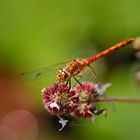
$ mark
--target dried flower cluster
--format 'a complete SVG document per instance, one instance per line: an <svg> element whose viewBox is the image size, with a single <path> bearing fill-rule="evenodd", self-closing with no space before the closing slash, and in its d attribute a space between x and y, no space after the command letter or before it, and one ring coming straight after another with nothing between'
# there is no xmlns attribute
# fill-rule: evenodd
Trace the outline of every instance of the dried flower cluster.
<svg viewBox="0 0 140 140"><path fill-rule="evenodd" d="M70 116L76 118L89 118L92 120L94 120L94 114L98 115L102 113L105 113L105 109L99 110L96 109L94 101L98 96L102 95L105 88L101 90L98 86L99 85L90 82L86 82L81 85L77 84L74 88L69 88L66 84L62 83L57 83L49 87L43 89L42 91L42 95L43 103L45 108L50 114L54 115L59 116L59 123L63 124L62 125L62 127L64 127L68 121L60 117L61 116ZM59 129L62 130L62 129L63 128Z"/></svg>
<svg viewBox="0 0 140 140"><path fill-rule="evenodd" d="M55 84L47 88L44 88L42 91L43 101L45 109L49 112L54 115L66 115L71 113L78 105L79 101L79 97L78 93L77 93L72 89L71 89L63 83L58 83L56 84Z"/></svg>

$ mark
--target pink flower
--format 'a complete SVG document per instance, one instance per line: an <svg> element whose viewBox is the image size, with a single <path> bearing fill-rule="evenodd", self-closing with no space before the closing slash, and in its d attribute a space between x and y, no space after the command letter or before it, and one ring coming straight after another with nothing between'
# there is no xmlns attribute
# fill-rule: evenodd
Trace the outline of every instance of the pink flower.
<svg viewBox="0 0 140 140"><path fill-rule="evenodd" d="M72 113L73 111L77 106L79 102L79 94L74 91L74 90L69 88L68 86L63 83L58 83L56 84L55 84L47 88L44 88L42 91L43 102L45 109L49 112L54 115L70 115L71 111Z"/></svg>
<svg viewBox="0 0 140 140"><path fill-rule="evenodd" d="M100 96L104 94L104 91L112 84L108 83L103 85L102 88L98 88L100 87L96 84L89 82L84 82L86 83L82 83L82 85L77 84L74 88L70 88L70 87L63 83L57 83L53 85L43 89L42 92L43 103L46 110L51 114L57 116L59 116L59 122L62 126L60 130L61 131L66 124L67 124L68 120L62 119L61 116L69 116L77 118L89 118L93 121L95 120L94 115L94 114L99 115L104 113L105 111L105 109L98 110L96 109L96 105L94 101Z"/></svg>
<svg viewBox="0 0 140 140"><path fill-rule="evenodd" d="M93 112L92 111L95 107L91 104L89 104L89 105L85 103L86 104L79 104L79 106L75 109L73 114L72 115L77 118L93 118Z"/></svg>
<svg viewBox="0 0 140 140"><path fill-rule="evenodd" d="M94 98L98 95L99 95L97 89L97 84L96 84L89 82L85 82L81 84L83 85L82 86L78 84L74 87L75 92L80 94L80 99L86 101L90 100Z"/></svg>
<svg viewBox="0 0 140 140"><path fill-rule="evenodd" d="M79 103L77 107L76 107L74 111L71 115L74 117L79 118L92 118L90 119L94 118L94 114L98 115L102 113L106 109L97 110L96 108L96 104L94 102L95 99L104 94L104 92L106 89L107 88L112 84L108 83L107 83L103 85L102 86L100 89L98 85L90 82L84 82L86 83L82 83L82 85L77 84L74 89L76 93L79 93Z"/></svg>
<svg viewBox="0 0 140 140"><path fill-rule="evenodd" d="M79 94L79 102L78 106L77 106L72 114L73 117L80 118L91 118L93 117L93 113L92 110L95 109L94 105L90 102L95 98L96 98L98 94L96 90L97 88L96 84L94 84L90 82L86 82L81 85L77 84L74 88L75 92Z"/></svg>

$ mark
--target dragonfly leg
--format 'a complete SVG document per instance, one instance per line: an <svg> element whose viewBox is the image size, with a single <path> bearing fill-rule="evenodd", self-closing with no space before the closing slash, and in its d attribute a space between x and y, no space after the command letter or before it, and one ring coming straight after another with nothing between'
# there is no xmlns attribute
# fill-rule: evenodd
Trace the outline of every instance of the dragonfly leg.
<svg viewBox="0 0 140 140"><path fill-rule="evenodd" d="M68 85L70 91L71 87L71 79L69 79L66 83L66 87Z"/></svg>
<svg viewBox="0 0 140 140"><path fill-rule="evenodd" d="M69 81L69 79L66 83L66 87L68 85Z"/></svg>
<svg viewBox="0 0 140 140"><path fill-rule="evenodd" d="M71 89L71 80L72 79L68 80L69 85L69 89Z"/></svg>
<svg viewBox="0 0 140 140"><path fill-rule="evenodd" d="M82 84L74 77L73 77L76 82L82 87Z"/></svg>
<svg viewBox="0 0 140 140"><path fill-rule="evenodd" d="M84 77L80 75L81 76L76 76L80 79L77 80L80 82L80 80ZM76 80L76 83L72 86L75 87L77 83L77 82Z"/></svg>

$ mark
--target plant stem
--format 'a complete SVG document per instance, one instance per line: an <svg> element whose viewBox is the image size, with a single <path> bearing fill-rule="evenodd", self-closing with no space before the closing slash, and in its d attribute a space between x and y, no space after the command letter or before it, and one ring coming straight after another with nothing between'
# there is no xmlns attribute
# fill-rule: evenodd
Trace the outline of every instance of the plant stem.
<svg viewBox="0 0 140 140"><path fill-rule="evenodd" d="M105 98L100 98L94 99L94 102L121 102L134 103L140 103L140 98L128 98L114 97L110 98L112 97L107 97Z"/></svg>

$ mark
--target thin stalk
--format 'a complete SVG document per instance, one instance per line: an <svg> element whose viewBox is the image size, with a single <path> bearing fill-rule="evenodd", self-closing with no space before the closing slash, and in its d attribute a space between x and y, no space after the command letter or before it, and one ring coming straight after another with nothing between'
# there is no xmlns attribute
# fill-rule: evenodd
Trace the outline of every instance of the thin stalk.
<svg viewBox="0 0 140 140"><path fill-rule="evenodd" d="M108 97L104 98L100 98L94 99L94 102L120 102L133 103L140 103L140 98L125 98L121 97L123 98L119 97Z"/></svg>

